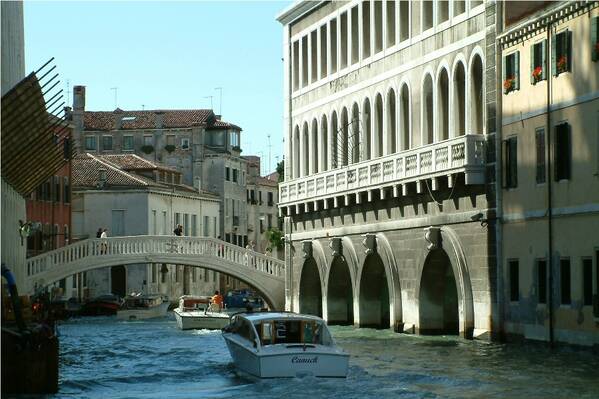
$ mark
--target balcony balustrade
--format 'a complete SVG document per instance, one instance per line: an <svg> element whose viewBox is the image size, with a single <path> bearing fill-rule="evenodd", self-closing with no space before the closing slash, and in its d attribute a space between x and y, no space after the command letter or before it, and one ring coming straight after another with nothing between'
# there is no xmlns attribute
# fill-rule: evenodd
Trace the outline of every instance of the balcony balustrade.
<svg viewBox="0 0 599 399"><path fill-rule="evenodd" d="M414 183L420 188L420 182L427 179L433 179L433 190L436 186L435 179L447 175L450 187L453 183L453 177L460 173L465 174L465 185L481 184L485 183L485 136L478 134L471 134L453 138L436 143L370 160L364 161L339 168L283 182L279 186L279 209L309 203L372 190ZM323 203L326 210L327 201ZM393 193L400 193L399 189Z"/></svg>

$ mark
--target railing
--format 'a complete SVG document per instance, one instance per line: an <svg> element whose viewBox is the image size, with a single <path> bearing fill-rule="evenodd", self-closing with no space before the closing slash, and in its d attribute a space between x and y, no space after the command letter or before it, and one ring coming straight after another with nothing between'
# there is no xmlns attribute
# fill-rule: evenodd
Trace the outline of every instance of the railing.
<svg viewBox="0 0 599 399"><path fill-rule="evenodd" d="M87 239L32 258L27 259L27 277L33 277L55 266L84 261L93 262L112 256L116 256L124 258L129 257L168 255L172 258L172 263L176 264L184 258L190 256L200 256L216 258L245 267L282 279L284 278L284 262L277 259L212 238L202 237L146 236L128 236L126 237L112 237L104 239ZM149 259L146 263L152 263Z"/></svg>
<svg viewBox="0 0 599 399"><path fill-rule="evenodd" d="M279 188L280 199L279 206L285 206L295 202L302 202L313 199L324 198L328 195L338 195L357 190L390 184L397 184L415 181L435 176L460 172L473 173L484 177L484 146L485 136L478 134L471 134L452 138L447 140L394 154L346 166L336 169L280 183Z"/></svg>

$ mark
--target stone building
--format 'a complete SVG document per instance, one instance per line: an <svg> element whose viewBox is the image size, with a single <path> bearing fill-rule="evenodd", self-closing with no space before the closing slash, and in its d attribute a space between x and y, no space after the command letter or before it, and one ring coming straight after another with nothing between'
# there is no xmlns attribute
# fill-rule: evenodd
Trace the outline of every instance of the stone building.
<svg viewBox="0 0 599 399"><path fill-rule="evenodd" d="M277 16L283 26L285 178L280 185L279 208L285 219L287 282L287 306L290 310L320 314L333 323L344 323L422 333L446 333L472 337L486 336L497 328L496 234L494 186L495 176L495 50L498 6L495 2L467 1L353 1L341 2L296 2Z"/></svg>
<svg viewBox="0 0 599 399"><path fill-rule="evenodd" d="M599 234L599 180L599 2L538 2L510 3L505 5L505 31L498 39L503 68L501 124L503 176L498 198L503 226L501 239L498 243L502 256L500 275L505 282L503 293L504 298L505 330L507 334L536 340L564 342L585 345L599 345Z"/></svg>
<svg viewBox="0 0 599 399"><path fill-rule="evenodd" d="M241 246L247 237L246 198L245 181L246 161L240 156L241 128L233 124L221 120L220 116L207 109L173 110L148 110L126 111L119 109L112 111L85 111L86 90L85 86L74 86L73 91L73 109L67 111L73 121L75 141L80 151L95 154L134 154L153 162L158 162L176 169L180 172L180 182L207 191L218 194L221 200L221 211L218 218L219 226L218 231L224 240Z"/></svg>
<svg viewBox="0 0 599 399"><path fill-rule="evenodd" d="M173 168L146 160L134 154L121 154L103 155L84 153L77 156L73 161L72 229L74 239L95 238L98 228L108 228L108 236L161 235L173 235L174 226L182 224L184 236L199 236L216 237L220 234L218 221L220 202L217 196L180 183L180 172ZM82 285L88 298L110 292L121 295L134 291L138 292L167 294L173 300L184 294L211 294L218 285L218 273L197 268L178 265L152 264L141 264L106 268L83 273Z"/></svg>

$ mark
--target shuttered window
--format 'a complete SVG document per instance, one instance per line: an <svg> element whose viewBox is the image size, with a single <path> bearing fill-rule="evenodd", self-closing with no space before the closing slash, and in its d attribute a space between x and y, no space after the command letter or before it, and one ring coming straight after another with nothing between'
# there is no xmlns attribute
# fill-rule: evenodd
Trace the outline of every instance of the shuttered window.
<svg viewBox="0 0 599 399"><path fill-rule="evenodd" d="M559 74L571 71L571 63L572 59L571 54L572 32L567 30L552 36L552 74L557 77Z"/></svg>
<svg viewBox="0 0 599 399"><path fill-rule="evenodd" d="M591 43L592 47L591 50L592 56L592 60L595 61L599 60L599 27L598 29L599 21L599 17L592 17L591 20Z"/></svg>
<svg viewBox="0 0 599 399"><path fill-rule="evenodd" d="M504 163L503 170L503 180L504 188L513 188L517 187L517 139L515 136L504 141L503 146L503 159Z"/></svg>
<svg viewBox="0 0 599 399"><path fill-rule="evenodd" d="M545 133L543 128L541 128L536 130L535 134L536 148L536 183L539 184L545 183L546 179L545 144Z"/></svg>
<svg viewBox="0 0 599 399"><path fill-rule="evenodd" d="M544 40L531 46L530 51L530 76L531 84L535 84L543 80L546 80L546 71L547 67L546 62L546 40Z"/></svg>
<svg viewBox="0 0 599 399"><path fill-rule="evenodd" d="M519 74L520 70L519 65L519 51L515 52L505 56L503 60L503 81L504 93L508 93L514 90L518 90L520 83Z"/></svg>
<svg viewBox="0 0 599 399"><path fill-rule="evenodd" d="M538 278L537 282L538 286L538 304L547 304L547 263L545 259L541 259L537 261L537 272Z"/></svg>
<svg viewBox="0 0 599 399"><path fill-rule="evenodd" d="M515 302L519 301L519 260L509 260L509 272L510 294L510 301Z"/></svg>
<svg viewBox="0 0 599 399"><path fill-rule="evenodd" d="M560 259L560 276L561 300L561 304L571 304L571 280L570 259Z"/></svg>
<svg viewBox="0 0 599 399"><path fill-rule="evenodd" d="M554 160L555 167L554 176L556 181L570 179L571 175L571 129L569 123L563 123L555 126L555 137Z"/></svg>

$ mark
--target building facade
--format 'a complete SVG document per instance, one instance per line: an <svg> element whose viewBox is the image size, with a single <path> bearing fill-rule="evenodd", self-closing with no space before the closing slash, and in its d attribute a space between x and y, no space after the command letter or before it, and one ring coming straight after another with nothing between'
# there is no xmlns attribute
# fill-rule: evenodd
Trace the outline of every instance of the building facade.
<svg viewBox="0 0 599 399"><path fill-rule="evenodd" d="M500 243L503 263L505 330L508 335L537 340L588 345L599 345L599 237L596 231L599 224L599 40L598 32L599 6L597 2L529 3L527 9L523 4L507 3L505 13L506 30L499 38L503 68L502 79L502 108L501 115L503 183L498 189L501 195L502 237Z"/></svg>
<svg viewBox="0 0 599 399"><path fill-rule="evenodd" d="M216 237L220 234L218 221L220 202L217 196L177 182L181 179L180 172L175 169L151 162L133 154L123 155L96 155L85 153L77 156L73 162L73 238L95 238L98 229L108 229L108 236L161 235L172 235L176 225L181 224L183 228L183 235ZM218 285L218 273L197 268L178 265L154 264L139 264L113 267L84 273L82 284L87 298L110 292L121 295L132 292L162 293L167 295L173 300L184 294L210 295Z"/></svg>
<svg viewBox="0 0 599 399"><path fill-rule="evenodd" d="M353 324L420 333L448 333L471 337L487 336L495 330L498 322L495 238L496 233L494 185L495 179L495 37L499 16L496 3L477 1L424 2L355 0L346 2L296 2L277 17L283 25L284 81L285 180L280 184L279 207L285 222L287 281L287 306L290 310L319 314L332 323Z"/></svg>

